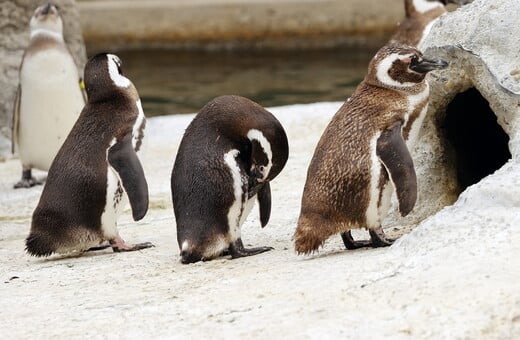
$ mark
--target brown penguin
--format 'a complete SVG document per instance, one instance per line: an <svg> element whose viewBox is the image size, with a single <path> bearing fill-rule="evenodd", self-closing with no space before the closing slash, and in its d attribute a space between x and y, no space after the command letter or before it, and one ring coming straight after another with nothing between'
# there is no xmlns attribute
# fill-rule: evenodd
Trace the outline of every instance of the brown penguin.
<svg viewBox="0 0 520 340"><path fill-rule="evenodd" d="M473 0L405 0L405 9L406 17L399 25L396 31L389 42L392 44L400 44L418 47L422 41L428 34L436 19L446 12L445 5L448 3L452 3L460 5L467 4Z"/></svg>
<svg viewBox="0 0 520 340"><path fill-rule="evenodd" d="M114 251L128 251L151 247L150 243L131 245L126 244L119 235L116 227L118 215L122 212L126 198L130 201L134 220L141 220L148 210L148 188L142 167L136 153L141 145L145 123L145 118L137 91L131 81L122 74L120 58L111 54L99 54L89 60L85 68L85 82L88 101L49 169L48 177L38 204L33 214L30 233L26 240L26 249L29 254L36 256L46 256L57 253L82 252L108 240Z"/></svg>
<svg viewBox="0 0 520 340"><path fill-rule="evenodd" d="M428 100L429 90L425 78L426 73L432 70L445 68L447 63L440 60L427 59L415 48L398 45L389 45L380 49L370 63L367 76L332 119L320 139L309 167L303 194L301 210L295 234L295 248L298 253L309 253L316 250L332 235L341 233L345 246L349 249L370 245L375 247L391 245L391 241L385 238L381 223L388 210L393 186L396 191L400 213L404 216L411 211L416 201L417 189L416 177L412 159L406 143L415 132L402 127L412 120L418 120L425 113ZM372 242L354 241L350 233L353 228L365 228L369 230Z"/></svg>
<svg viewBox="0 0 520 340"><path fill-rule="evenodd" d="M177 237L182 263L188 263L212 259L227 251L234 258L258 254L273 249L270 247L244 248L241 238L241 226L249 214L257 198L259 205L261 227L265 226L269 220L271 207L270 181L280 173L288 158L288 143L286 134L280 122L269 112L253 101L239 96L222 96L214 99L201 109L186 130L178 150L171 177L171 188L177 228Z"/></svg>

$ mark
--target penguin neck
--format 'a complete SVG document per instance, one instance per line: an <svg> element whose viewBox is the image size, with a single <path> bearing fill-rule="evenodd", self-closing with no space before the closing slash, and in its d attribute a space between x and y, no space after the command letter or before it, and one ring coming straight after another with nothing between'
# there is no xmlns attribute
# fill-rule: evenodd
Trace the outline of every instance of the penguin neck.
<svg viewBox="0 0 520 340"><path fill-rule="evenodd" d="M418 93L422 91L426 85L426 83L424 80L420 82L404 82L402 83L396 80L389 81L389 78L382 80L372 74L368 74L364 81L366 85L390 90L402 92L408 94L413 94Z"/></svg>
<svg viewBox="0 0 520 340"><path fill-rule="evenodd" d="M47 29L43 28L36 28L38 29L31 30L30 37L30 39L33 39L39 36L51 37L55 40L63 42L64 41L63 36L61 33Z"/></svg>

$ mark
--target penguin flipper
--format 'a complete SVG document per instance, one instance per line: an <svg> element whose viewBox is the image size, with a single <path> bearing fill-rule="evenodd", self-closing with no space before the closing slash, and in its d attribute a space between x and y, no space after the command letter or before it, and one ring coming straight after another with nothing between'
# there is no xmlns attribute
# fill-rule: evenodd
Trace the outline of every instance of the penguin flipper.
<svg viewBox="0 0 520 340"><path fill-rule="evenodd" d="M414 207L417 197L417 180L412 158L401 133L402 123L396 123L388 129L382 132L377 141L376 152L379 159L386 169L395 188L399 205L399 210L402 216L406 216Z"/></svg>
<svg viewBox="0 0 520 340"><path fill-rule="evenodd" d="M132 141L132 134L128 133L123 139L116 142L108 151L108 161L110 165L118 174L129 199L132 210L133 217L135 221L142 219L147 213L149 200L148 195L148 188L144 172L133 146Z"/></svg>
<svg viewBox="0 0 520 340"><path fill-rule="evenodd" d="M262 228L267 224L270 218L271 208L271 194L270 185L267 181L259 190L257 196L259 205L260 217L261 224Z"/></svg>
<svg viewBox="0 0 520 340"><path fill-rule="evenodd" d="M14 104L12 117L11 136L11 152L14 154L16 150L16 142L18 137L19 121L20 108L21 92L21 86L19 83L17 90Z"/></svg>

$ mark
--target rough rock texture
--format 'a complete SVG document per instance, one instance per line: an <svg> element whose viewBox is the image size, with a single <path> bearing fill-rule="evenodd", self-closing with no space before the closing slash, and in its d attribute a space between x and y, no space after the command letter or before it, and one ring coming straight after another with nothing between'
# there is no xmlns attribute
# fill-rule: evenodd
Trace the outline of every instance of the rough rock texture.
<svg viewBox="0 0 520 340"><path fill-rule="evenodd" d="M447 106L458 94L474 86L489 103L491 108L496 114L498 122L510 138L509 147L512 157L510 168L519 161L520 151L520 95L520 45L517 40L520 35L520 27L517 22L520 17L520 2L516 0L501 0L493 1L477 0L472 3L445 15L433 26L431 32L420 48L425 54L440 57L450 62L450 68L439 72L432 72L428 78L431 88L429 110L422 129L421 135L413 154L419 182L419 197L414 211L403 220L395 211L387 218L386 224L394 226L401 225L412 226L435 213L445 206L453 203L459 194L455 164L457 159L442 132Z"/></svg>
<svg viewBox="0 0 520 340"><path fill-rule="evenodd" d="M0 160L10 156L11 139L11 123L14 100L19 77L18 71L24 50L29 40L29 21L36 7L45 1L23 0L1 0L0 5L0 86L1 90L0 95ZM60 8L64 25L64 37L74 57L81 75L86 61L86 53L81 32L79 16L74 0L53 0Z"/></svg>

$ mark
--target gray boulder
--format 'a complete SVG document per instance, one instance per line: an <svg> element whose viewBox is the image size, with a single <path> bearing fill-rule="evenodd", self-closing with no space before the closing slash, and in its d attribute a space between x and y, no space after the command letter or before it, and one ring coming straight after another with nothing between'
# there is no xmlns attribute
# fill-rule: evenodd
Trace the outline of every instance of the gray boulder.
<svg viewBox="0 0 520 340"><path fill-rule="evenodd" d="M1 90L0 95L0 160L10 157L11 141L11 124L14 99L19 77L18 70L24 50L29 40L29 30L28 23L36 7L42 3L31 0L1 0L0 5L0 61L0 86ZM64 24L64 37L75 60L81 75L86 61L86 52L82 36L78 11L74 0L53 0L52 2L59 6Z"/></svg>
<svg viewBox="0 0 520 340"><path fill-rule="evenodd" d="M420 48L428 55L434 55L449 61L450 68L429 75L431 90L429 110L421 131L421 135L413 154L419 182L419 196L414 211L404 219L399 217L395 210L387 217L386 225L391 227L402 226L411 227L445 207L454 203L463 191L470 191L474 197L481 196L477 201L495 205L500 198L510 197L509 205L514 201L520 204L520 197L516 198L511 194L514 189L501 186L490 189L485 183L498 182L515 172L520 173L518 162L520 155L520 47L518 40L520 29L518 22L520 15L520 2L516 0L477 0L472 3L445 15L436 23ZM499 169L493 176L487 176ZM472 195L466 193L465 198Z"/></svg>

